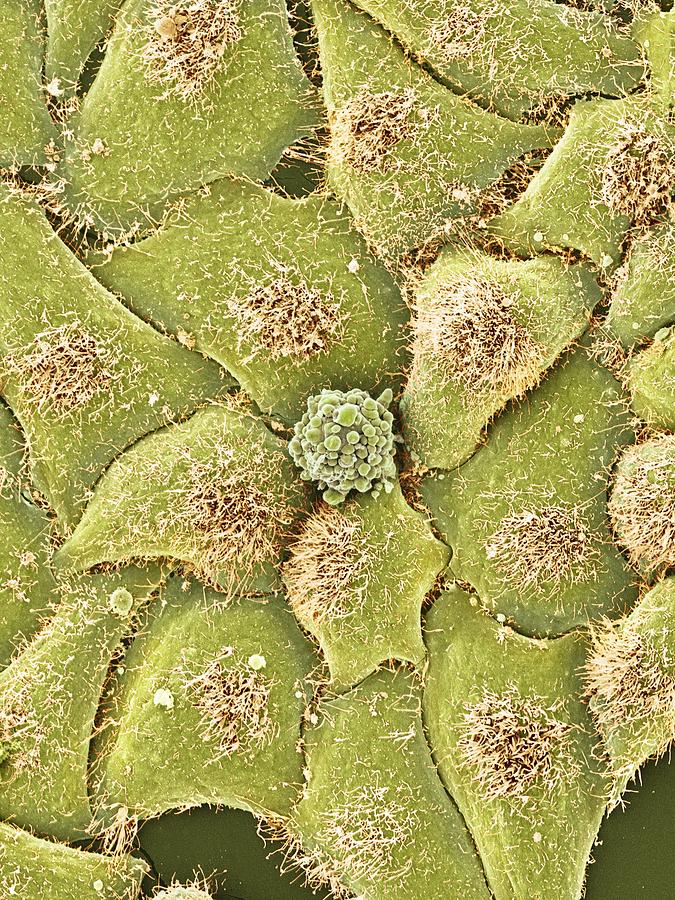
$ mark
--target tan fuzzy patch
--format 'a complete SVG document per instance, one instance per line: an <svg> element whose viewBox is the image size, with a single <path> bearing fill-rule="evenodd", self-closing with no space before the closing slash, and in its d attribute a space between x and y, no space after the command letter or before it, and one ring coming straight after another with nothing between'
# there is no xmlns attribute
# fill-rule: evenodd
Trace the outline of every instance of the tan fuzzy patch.
<svg viewBox="0 0 675 900"><path fill-rule="evenodd" d="M153 894L153 900L212 900L212 895L209 890L209 885L206 879L201 878L184 882L180 882L174 879L169 887L157 889L157 893Z"/></svg>
<svg viewBox="0 0 675 900"><path fill-rule="evenodd" d="M244 460L236 461L234 451L223 447L214 461L208 464L195 460L191 460L189 482L172 512L172 519L184 520L186 527L194 532L199 548L199 575L213 585L229 571L234 581L240 574L239 567L248 573L257 564L275 557L288 527L294 519L291 507L270 488L266 488L263 474L256 466L249 470ZM255 483L250 479L253 470L256 475Z"/></svg>
<svg viewBox="0 0 675 900"><path fill-rule="evenodd" d="M331 129L332 139L331 154L335 162L345 163L364 175L374 171L387 171L390 151L402 140L410 136L412 128L410 117L416 103L416 96L410 88L399 92L389 91L374 94L365 89L357 94L335 113Z"/></svg>
<svg viewBox="0 0 675 900"><path fill-rule="evenodd" d="M290 605L301 621L319 623L348 617L360 609L365 599L367 576L372 560L362 526L358 520L348 518L337 508L321 503L305 523L299 537L290 548L290 555L282 570ZM360 588L356 587L357 578L363 582Z"/></svg>
<svg viewBox="0 0 675 900"><path fill-rule="evenodd" d="M291 824L288 820L272 819L258 821L258 832L264 841L270 840L281 845L277 851L282 854L280 873L299 873L304 880L304 885L314 892L327 889L332 900L355 900L355 894L341 883L337 863L327 854L319 849L306 849L298 834L294 832Z"/></svg>
<svg viewBox="0 0 675 900"><path fill-rule="evenodd" d="M577 766L569 753L568 738L574 726L557 718L560 704L548 705L548 700L535 696L523 696L513 687L500 694L486 690L481 700L472 704L466 704L458 747L466 764L472 769L485 796L489 799L523 797L533 788L550 792L557 784L573 775Z"/></svg>
<svg viewBox="0 0 675 900"><path fill-rule="evenodd" d="M351 879L386 883L404 880L409 873L412 865L410 857L399 862L399 853L409 846L419 821L415 799L407 785L381 785L376 772L373 783L340 793L332 807L323 813L323 820L316 839L322 845L330 848L330 855L340 867L348 872Z"/></svg>
<svg viewBox="0 0 675 900"><path fill-rule="evenodd" d="M226 663L232 653L228 649L223 656L212 661L203 672L189 681L188 686L192 701L201 714L202 736L205 740L215 742L220 756L228 757L237 752L256 750L270 743L278 732L268 713L271 680L249 666L233 666Z"/></svg>
<svg viewBox="0 0 675 900"><path fill-rule="evenodd" d="M643 631L639 617L627 620L619 626L606 619L591 628L592 643L585 669L586 694L595 699L593 714L600 728L606 733L617 727L625 726L642 719L650 719L657 715L670 714L673 732L675 738L675 680L666 669L672 670L675 662L664 649L658 650L649 639L648 630Z"/></svg>
<svg viewBox="0 0 675 900"><path fill-rule="evenodd" d="M227 298L226 303L228 313L237 320L239 344L251 349L250 359L264 352L273 359L290 358L303 361L328 350L331 344L340 338L344 330L340 308L331 295L324 295L301 280L294 282L284 277L280 277L267 284L253 286L249 294L241 298L237 297Z"/></svg>
<svg viewBox="0 0 675 900"><path fill-rule="evenodd" d="M583 516L576 507L566 508L552 505L527 510L504 517L486 544L487 558L495 560L507 581L523 590L535 587L542 581L557 581L568 580L575 584L589 580L592 570L592 564L598 557L598 550L593 546L591 532Z"/></svg>
<svg viewBox="0 0 675 900"><path fill-rule="evenodd" d="M659 571L675 566L675 434L664 434L643 444L637 444L626 451L620 463L608 504L609 515L618 540L627 551L633 566L644 566Z"/></svg>
<svg viewBox="0 0 675 900"><path fill-rule="evenodd" d="M241 0L194 0L190 2L174 2L170 0L158 0L150 10L150 22L146 29L147 39L143 52L148 78L166 86L171 93L187 101L197 99L216 75L227 47L237 42L242 36L240 21Z"/></svg>
<svg viewBox="0 0 675 900"><path fill-rule="evenodd" d="M21 681L12 691L0 699L0 767L11 780L27 769L35 768L40 762L40 748L44 735L32 705L30 695L30 685L25 681Z"/></svg>
<svg viewBox="0 0 675 900"><path fill-rule="evenodd" d="M635 124L625 123L621 136L609 154L602 178L602 200L613 213L622 214L631 219L635 225L642 226L650 224L669 207L675 179L675 147Z"/></svg>
<svg viewBox="0 0 675 900"><path fill-rule="evenodd" d="M4 360L4 368L9 375L15 377L21 386L29 403L33 405L37 413L50 415L58 420L66 419L73 411L84 406L101 393L110 390L114 382L121 377L121 373L115 371L115 360L112 351L91 335L77 318L60 325L49 327L36 335L31 345L24 350L12 353Z"/></svg>
<svg viewBox="0 0 675 900"><path fill-rule="evenodd" d="M447 62L466 59L482 50L485 44L487 23L493 12L489 5L479 12L469 7L455 6L450 16L443 20L432 25L429 34L431 44L440 52Z"/></svg>
<svg viewBox="0 0 675 900"><path fill-rule="evenodd" d="M426 296L415 310L415 338L413 349L415 357L430 360L450 379L477 393L496 390L510 397L520 396L538 381L544 351L512 312L513 298L497 283L476 272L457 275L436 289L433 296Z"/></svg>

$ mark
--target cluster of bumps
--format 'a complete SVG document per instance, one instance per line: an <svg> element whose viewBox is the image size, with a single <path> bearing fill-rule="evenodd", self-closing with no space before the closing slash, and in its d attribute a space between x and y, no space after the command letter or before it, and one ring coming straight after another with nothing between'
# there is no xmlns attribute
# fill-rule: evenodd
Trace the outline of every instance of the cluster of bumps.
<svg viewBox="0 0 675 900"><path fill-rule="evenodd" d="M123 0L4 0L0 56L0 897L27 900L206 900L228 886L226 877L165 885L139 853L139 826L168 811L207 804L245 809L308 885L341 900L578 900L597 832L645 761L665 753L675 737L675 172L673 13L655 0Z"/></svg>
<svg viewBox="0 0 675 900"><path fill-rule="evenodd" d="M376 401L364 391L356 389L338 393L324 389L321 394L309 398L307 410L294 429L294 435L289 445L290 454L302 471L301 478L316 482L323 491L323 499L330 505L336 505L344 501L353 489L363 493L370 491L375 498L383 488L388 493L392 490L396 473L394 455L393 414L387 409L393 398L392 389L386 389Z"/></svg>

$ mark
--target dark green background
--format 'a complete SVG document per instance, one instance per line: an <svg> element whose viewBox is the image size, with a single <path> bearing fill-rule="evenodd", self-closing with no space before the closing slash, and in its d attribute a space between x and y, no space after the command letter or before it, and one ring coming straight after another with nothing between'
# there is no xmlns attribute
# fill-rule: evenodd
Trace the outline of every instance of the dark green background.
<svg viewBox="0 0 675 900"><path fill-rule="evenodd" d="M218 900L301 900L315 896L287 876L283 879L278 872L279 854L267 859L273 848L270 844L266 848L257 836L252 816L242 811L201 808L185 813L167 815L147 823L141 828L141 844L166 884L173 878L188 881L196 872L215 879L219 884ZM599 842L593 853L595 861L589 868L586 900L675 900L675 764L663 759L658 765L648 764L642 771L642 784L633 785L626 796L630 802L624 811L618 807L603 823ZM228 875L219 877L224 868Z"/></svg>

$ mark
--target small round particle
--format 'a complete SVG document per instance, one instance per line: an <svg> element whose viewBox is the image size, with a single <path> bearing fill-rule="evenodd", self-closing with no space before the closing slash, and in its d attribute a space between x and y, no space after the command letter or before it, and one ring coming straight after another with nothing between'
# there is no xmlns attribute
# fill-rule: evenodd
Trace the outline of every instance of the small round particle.
<svg viewBox="0 0 675 900"><path fill-rule="evenodd" d="M248 661L248 665L255 671L259 671L265 668L267 663L265 657L259 654L254 654L249 657Z"/></svg>
<svg viewBox="0 0 675 900"><path fill-rule="evenodd" d="M125 617L130 613L133 606L134 599L132 594L125 588L119 587L112 592L109 597L109 609L116 615Z"/></svg>
<svg viewBox="0 0 675 900"><path fill-rule="evenodd" d="M334 413L334 420L340 425L346 427L350 427L356 422L359 412L359 410L357 406L353 404L345 404Z"/></svg>
<svg viewBox="0 0 675 900"><path fill-rule="evenodd" d="M169 710L174 708L174 698L172 693L168 689L162 688L156 689L153 699L154 706L159 706Z"/></svg>

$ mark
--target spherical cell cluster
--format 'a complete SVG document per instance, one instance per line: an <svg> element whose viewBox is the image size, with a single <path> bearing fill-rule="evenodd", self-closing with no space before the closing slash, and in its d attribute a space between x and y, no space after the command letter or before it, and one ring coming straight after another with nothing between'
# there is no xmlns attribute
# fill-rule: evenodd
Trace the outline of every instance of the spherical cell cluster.
<svg viewBox="0 0 675 900"><path fill-rule="evenodd" d="M324 389L320 394L310 397L307 402L307 410L295 427L295 433L289 444L289 450L305 481L317 481L326 502L334 506L342 503L352 490L363 492L371 491L376 497L383 488L387 493L392 489L396 471L394 460L393 414L387 409L393 398L392 390L386 389L377 400L358 388L345 392Z"/></svg>

